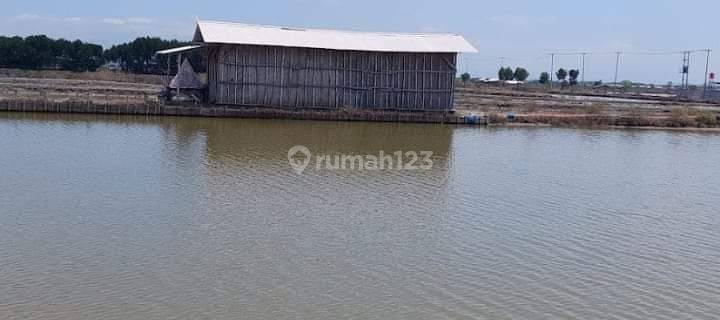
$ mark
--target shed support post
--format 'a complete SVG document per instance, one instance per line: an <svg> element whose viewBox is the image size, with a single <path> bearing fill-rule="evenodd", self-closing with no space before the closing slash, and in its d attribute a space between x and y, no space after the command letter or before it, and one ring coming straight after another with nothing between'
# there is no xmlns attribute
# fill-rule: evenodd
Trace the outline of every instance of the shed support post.
<svg viewBox="0 0 720 320"><path fill-rule="evenodd" d="M180 70L182 61L182 53L179 53L178 56L177 65L178 75ZM178 96L180 93L180 89L178 86L177 91Z"/></svg>
<svg viewBox="0 0 720 320"><path fill-rule="evenodd" d="M171 78L170 79L171 65L171 56L169 55L167 55L167 72L166 76L167 80L167 85L169 88L170 84Z"/></svg>

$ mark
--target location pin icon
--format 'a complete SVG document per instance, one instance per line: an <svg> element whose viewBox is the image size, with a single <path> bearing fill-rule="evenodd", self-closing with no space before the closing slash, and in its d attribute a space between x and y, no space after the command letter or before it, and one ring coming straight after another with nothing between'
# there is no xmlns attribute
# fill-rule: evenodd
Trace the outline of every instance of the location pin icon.
<svg viewBox="0 0 720 320"><path fill-rule="evenodd" d="M290 165L295 172L299 175L301 175L310 163L311 159L311 152L307 147L299 145L301 146L295 146L291 148L288 152L288 160ZM297 156L301 154L304 155L304 159L296 159L296 155Z"/></svg>

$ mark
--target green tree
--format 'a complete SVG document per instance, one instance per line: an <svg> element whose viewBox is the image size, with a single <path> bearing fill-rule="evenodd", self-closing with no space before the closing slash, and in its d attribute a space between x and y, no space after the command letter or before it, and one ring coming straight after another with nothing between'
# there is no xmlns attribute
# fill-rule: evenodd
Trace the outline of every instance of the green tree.
<svg viewBox="0 0 720 320"><path fill-rule="evenodd" d="M575 85L577 84L577 80L580 74L580 71L575 69L571 69L569 72L569 79L570 85Z"/></svg>
<svg viewBox="0 0 720 320"><path fill-rule="evenodd" d="M155 37L140 37L131 42L113 46L104 52L105 60L117 62L121 65L122 70L129 72L151 74L163 74L166 70L166 65L164 61L155 56L156 52L161 50L188 45L189 43L172 40L165 40ZM200 52L196 51L183 55L189 59L196 71L203 72L205 65L202 61L206 58ZM172 63L171 67L175 72L176 64Z"/></svg>
<svg viewBox="0 0 720 320"><path fill-rule="evenodd" d="M568 74L568 73L564 68L560 68L556 73L557 78L559 81L563 81L567 78Z"/></svg>
<svg viewBox="0 0 720 320"><path fill-rule="evenodd" d="M548 72L542 72L540 76L539 81L542 84L546 84L550 82L550 76Z"/></svg>
<svg viewBox="0 0 720 320"><path fill-rule="evenodd" d="M471 77L470 73L466 73L468 72L461 74L461 80L465 85L469 80L470 82Z"/></svg>
<svg viewBox="0 0 720 320"><path fill-rule="evenodd" d="M24 38L18 37L0 37L0 67L7 68L30 69L56 69L76 71L93 71L103 64L103 50L101 46L83 42L79 40L72 42L62 39L57 40L51 39L44 35L36 35Z"/></svg>
<svg viewBox="0 0 720 320"><path fill-rule="evenodd" d="M61 60L59 63L62 69L79 72L86 71L95 71L104 63L103 54L103 48L98 45L84 44L79 39L70 43L66 47Z"/></svg>
<svg viewBox="0 0 720 320"><path fill-rule="evenodd" d="M24 39L20 37L0 37L0 67L7 68L23 68L22 63L22 57L24 53Z"/></svg>
<svg viewBox="0 0 720 320"><path fill-rule="evenodd" d="M56 57L54 54L53 49L54 41L43 35L39 35L35 36L30 36L24 39L24 68L33 69L37 70L54 66L56 62Z"/></svg>
<svg viewBox="0 0 720 320"><path fill-rule="evenodd" d="M501 67L498 72L498 78L500 81L504 81L505 80L505 76L506 72L505 71L505 67Z"/></svg>
<svg viewBox="0 0 720 320"><path fill-rule="evenodd" d="M519 68L516 68L514 73L513 78L518 81L526 81L529 76L529 72L526 69L518 67Z"/></svg>
<svg viewBox="0 0 720 320"><path fill-rule="evenodd" d="M508 81L513 80L514 76L514 72L511 67L507 67L505 70L505 80Z"/></svg>
<svg viewBox="0 0 720 320"><path fill-rule="evenodd" d="M502 67L498 72L498 76L499 80L504 81L508 81L513 80L514 76L514 72L513 72L512 68L506 67L508 68Z"/></svg>

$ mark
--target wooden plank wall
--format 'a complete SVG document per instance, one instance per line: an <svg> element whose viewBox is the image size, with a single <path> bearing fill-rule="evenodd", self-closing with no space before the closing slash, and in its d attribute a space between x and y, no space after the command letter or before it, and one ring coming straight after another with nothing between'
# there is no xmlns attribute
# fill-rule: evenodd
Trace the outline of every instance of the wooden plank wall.
<svg viewBox="0 0 720 320"><path fill-rule="evenodd" d="M429 111L447 111L452 109L453 103L454 80L456 75L456 53L429 54L415 53L396 53L343 51L301 48L236 45L210 46L208 72L210 101L217 104L293 108L333 109L354 108L377 110Z"/></svg>

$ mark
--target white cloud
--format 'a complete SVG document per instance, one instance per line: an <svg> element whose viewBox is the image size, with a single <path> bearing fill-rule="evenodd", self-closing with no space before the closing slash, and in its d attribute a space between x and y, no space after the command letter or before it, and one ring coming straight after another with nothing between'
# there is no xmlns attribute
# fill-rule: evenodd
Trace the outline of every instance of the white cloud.
<svg viewBox="0 0 720 320"><path fill-rule="evenodd" d="M79 23L83 22L86 23L98 23L114 25L118 26L123 25L129 26L136 25L153 25L159 22L155 19L144 17L109 17L91 18L69 17L46 16L35 14L24 13L9 18L8 20L12 22L35 21L56 22Z"/></svg>
<svg viewBox="0 0 720 320"><path fill-rule="evenodd" d="M153 19L142 17L134 17L130 18L128 18L125 20L129 23L140 24L153 24L157 22L155 19Z"/></svg>
<svg viewBox="0 0 720 320"><path fill-rule="evenodd" d="M27 21L36 20L41 20L42 18L41 16L34 14L21 14L10 18L9 20L13 22Z"/></svg>
<svg viewBox="0 0 720 320"><path fill-rule="evenodd" d="M102 23L114 25L121 25L125 24L125 20L116 18L103 18L99 20Z"/></svg>
<svg viewBox="0 0 720 320"><path fill-rule="evenodd" d="M192 35L193 29L192 18L166 20L147 17L115 17L111 16L101 17L84 17L70 16L66 17L26 13L0 19L0 34L26 36L40 34L44 34L54 38L79 39L86 41L98 43L108 46L117 43L129 41L137 37L146 36L154 36L184 40L188 40Z"/></svg>
<svg viewBox="0 0 720 320"><path fill-rule="evenodd" d="M44 16L40 16L42 15L23 13L25 14L20 14L9 18L9 21L14 22L40 21L55 22L82 22L84 18L76 17L66 17Z"/></svg>
<svg viewBox="0 0 720 320"><path fill-rule="evenodd" d="M507 14L498 15L489 17L488 16L487 20L493 23L501 25L508 27L516 27L523 28L534 27L540 25L546 25L555 23L557 21L557 17L551 16L546 16L534 17L523 15Z"/></svg>
<svg viewBox="0 0 720 320"><path fill-rule="evenodd" d="M157 21L153 19L141 17L131 17L127 18L102 18L97 21L107 24L116 25L148 25L155 24Z"/></svg>

